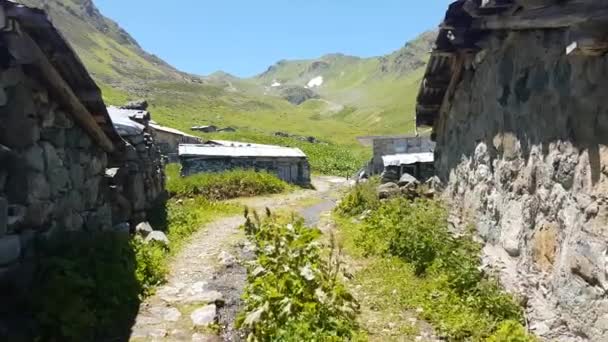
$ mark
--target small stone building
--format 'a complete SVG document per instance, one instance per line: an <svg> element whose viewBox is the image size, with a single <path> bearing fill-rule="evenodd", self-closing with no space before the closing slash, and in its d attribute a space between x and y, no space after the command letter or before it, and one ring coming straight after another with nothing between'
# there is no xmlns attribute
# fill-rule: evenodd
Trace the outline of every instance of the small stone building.
<svg viewBox="0 0 608 342"><path fill-rule="evenodd" d="M368 173L373 175L382 173L385 169L386 165L384 161L384 157L394 155L399 155L425 153L433 153L436 144L428 137L400 136L367 136L357 138L360 143L365 146L372 146L373 153L373 157L366 170Z"/></svg>
<svg viewBox="0 0 608 342"><path fill-rule="evenodd" d="M198 173L213 172L219 172L236 169L252 169L258 171L266 171L287 182L302 185L310 185L310 170L307 157L300 149L277 146L224 141L212 141L206 144L191 145L183 144L179 146L179 157L182 167L182 175L186 176Z"/></svg>
<svg viewBox="0 0 608 342"><path fill-rule="evenodd" d="M179 162L178 149L180 144L198 144L203 143L202 139L173 128L162 126L151 122L149 126L156 142L156 143L160 148L162 155L166 157L168 162L173 163Z"/></svg>
<svg viewBox="0 0 608 342"><path fill-rule="evenodd" d="M383 166L382 179L383 183L392 182L397 183L403 174L408 174L423 182L433 177L435 172L434 165L434 155L430 152L426 152L424 153L410 153L386 155L382 157Z"/></svg>

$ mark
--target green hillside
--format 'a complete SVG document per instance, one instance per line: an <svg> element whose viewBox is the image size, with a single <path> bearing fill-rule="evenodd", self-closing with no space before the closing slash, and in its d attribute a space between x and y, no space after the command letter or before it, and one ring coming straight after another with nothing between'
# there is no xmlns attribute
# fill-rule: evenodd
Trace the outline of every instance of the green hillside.
<svg viewBox="0 0 608 342"><path fill-rule="evenodd" d="M318 156L321 149L327 151L327 155L341 155L350 160L343 169L336 165L328 168L351 172L368 157L366 151L356 143L355 137L361 135L395 134L411 132L413 128L414 100L433 34L425 34L389 55L371 58L361 58L336 54L327 55L315 60L282 61L272 66L265 72L254 78L242 79L221 71L208 76L198 76L180 72L157 57L144 51L132 37L114 22L102 15L91 0L19 0L27 5L45 8L53 21L71 43L101 88L107 104L121 104L130 99L145 98L150 102L154 119L160 123L185 130L194 125L211 124L238 128L237 133L223 134L223 138L288 144L298 146ZM278 141L274 134L278 131L305 136L314 136L325 143L320 146L288 138ZM320 165L327 165L327 158L315 157L318 171L331 172ZM296 106L285 98L304 100L312 94L316 97ZM321 77L324 82L308 87L310 81Z"/></svg>

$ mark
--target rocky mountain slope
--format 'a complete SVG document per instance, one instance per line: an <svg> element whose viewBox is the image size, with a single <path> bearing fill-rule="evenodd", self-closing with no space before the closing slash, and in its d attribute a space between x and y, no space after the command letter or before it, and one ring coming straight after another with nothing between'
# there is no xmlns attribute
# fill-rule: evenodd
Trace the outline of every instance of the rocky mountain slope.
<svg viewBox="0 0 608 342"><path fill-rule="evenodd" d="M158 121L184 129L197 124L235 125L239 130L262 135L280 130L325 138L342 143L355 144L355 135L393 133L405 133L413 127L414 98L431 43L433 34L424 34L392 54L371 58L362 58L337 54L329 54L314 60L282 61L270 67L266 72L249 79L242 79L221 71L205 77L192 75L177 70L161 59L143 50L134 38L116 23L102 15L92 0L18 0L27 5L45 8L55 24L72 44L102 89L107 102L113 104L142 96L149 100Z"/></svg>

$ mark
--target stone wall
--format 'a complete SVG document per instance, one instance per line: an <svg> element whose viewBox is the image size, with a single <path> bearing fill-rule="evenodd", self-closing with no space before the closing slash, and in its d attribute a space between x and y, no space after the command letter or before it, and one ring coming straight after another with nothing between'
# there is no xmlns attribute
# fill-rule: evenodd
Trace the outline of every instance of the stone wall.
<svg viewBox="0 0 608 342"><path fill-rule="evenodd" d="M109 110L117 130L127 143L126 153L118 158L111 160L111 167L105 172L111 187L113 221L115 225L128 222L133 229L138 223L146 221L149 213L157 208L162 207L166 199L164 167L161 152L146 122L142 122L145 126L134 121L128 123L129 117L123 117L117 121L116 112Z"/></svg>
<svg viewBox="0 0 608 342"><path fill-rule="evenodd" d="M111 229L111 212L103 175L107 164L107 156L72 120L69 114L62 111L40 84L24 75L19 66L0 71L0 281L26 259L31 258L35 253L32 242L36 236L52 234L59 231L102 230Z"/></svg>
<svg viewBox="0 0 608 342"><path fill-rule="evenodd" d="M384 165L382 160L382 156L406 153L415 153L432 152L436 144L427 137L386 137L384 138L375 138L373 141L372 173L376 174L381 173L384 169Z"/></svg>
<svg viewBox="0 0 608 342"><path fill-rule="evenodd" d="M181 157L180 160L182 167L182 176L188 176L194 174L201 173L220 172L228 170L241 169L252 169L258 171L265 171L275 175L279 178L287 182L303 185L310 185L310 170L308 161L303 158L264 158L260 157L238 158L232 158L228 157L211 159L207 158L189 158Z"/></svg>
<svg viewBox="0 0 608 342"><path fill-rule="evenodd" d="M559 30L514 32L501 37L497 34L484 43L488 48L477 55L475 67L464 72L462 80L456 90L451 109L436 122L437 142L436 165L439 175L448 184L446 195L452 204L454 226L463 227L469 222L475 222L484 245L484 262L499 275L507 289L522 296L527 306L529 325L533 332L548 340L571 341L608 341L608 148L608 57L565 56L566 34Z"/></svg>

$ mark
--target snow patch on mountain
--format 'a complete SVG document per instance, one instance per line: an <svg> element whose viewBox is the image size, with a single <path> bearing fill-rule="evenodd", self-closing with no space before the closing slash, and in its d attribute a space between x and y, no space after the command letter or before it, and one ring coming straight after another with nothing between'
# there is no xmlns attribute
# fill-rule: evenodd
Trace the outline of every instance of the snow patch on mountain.
<svg viewBox="0 0 608 342"><path fill-rule="evenodd" d="M307 85L307 88L312 88L321 86L324 82L324 80L323 76L319 76L310 80Z"/></svg>

